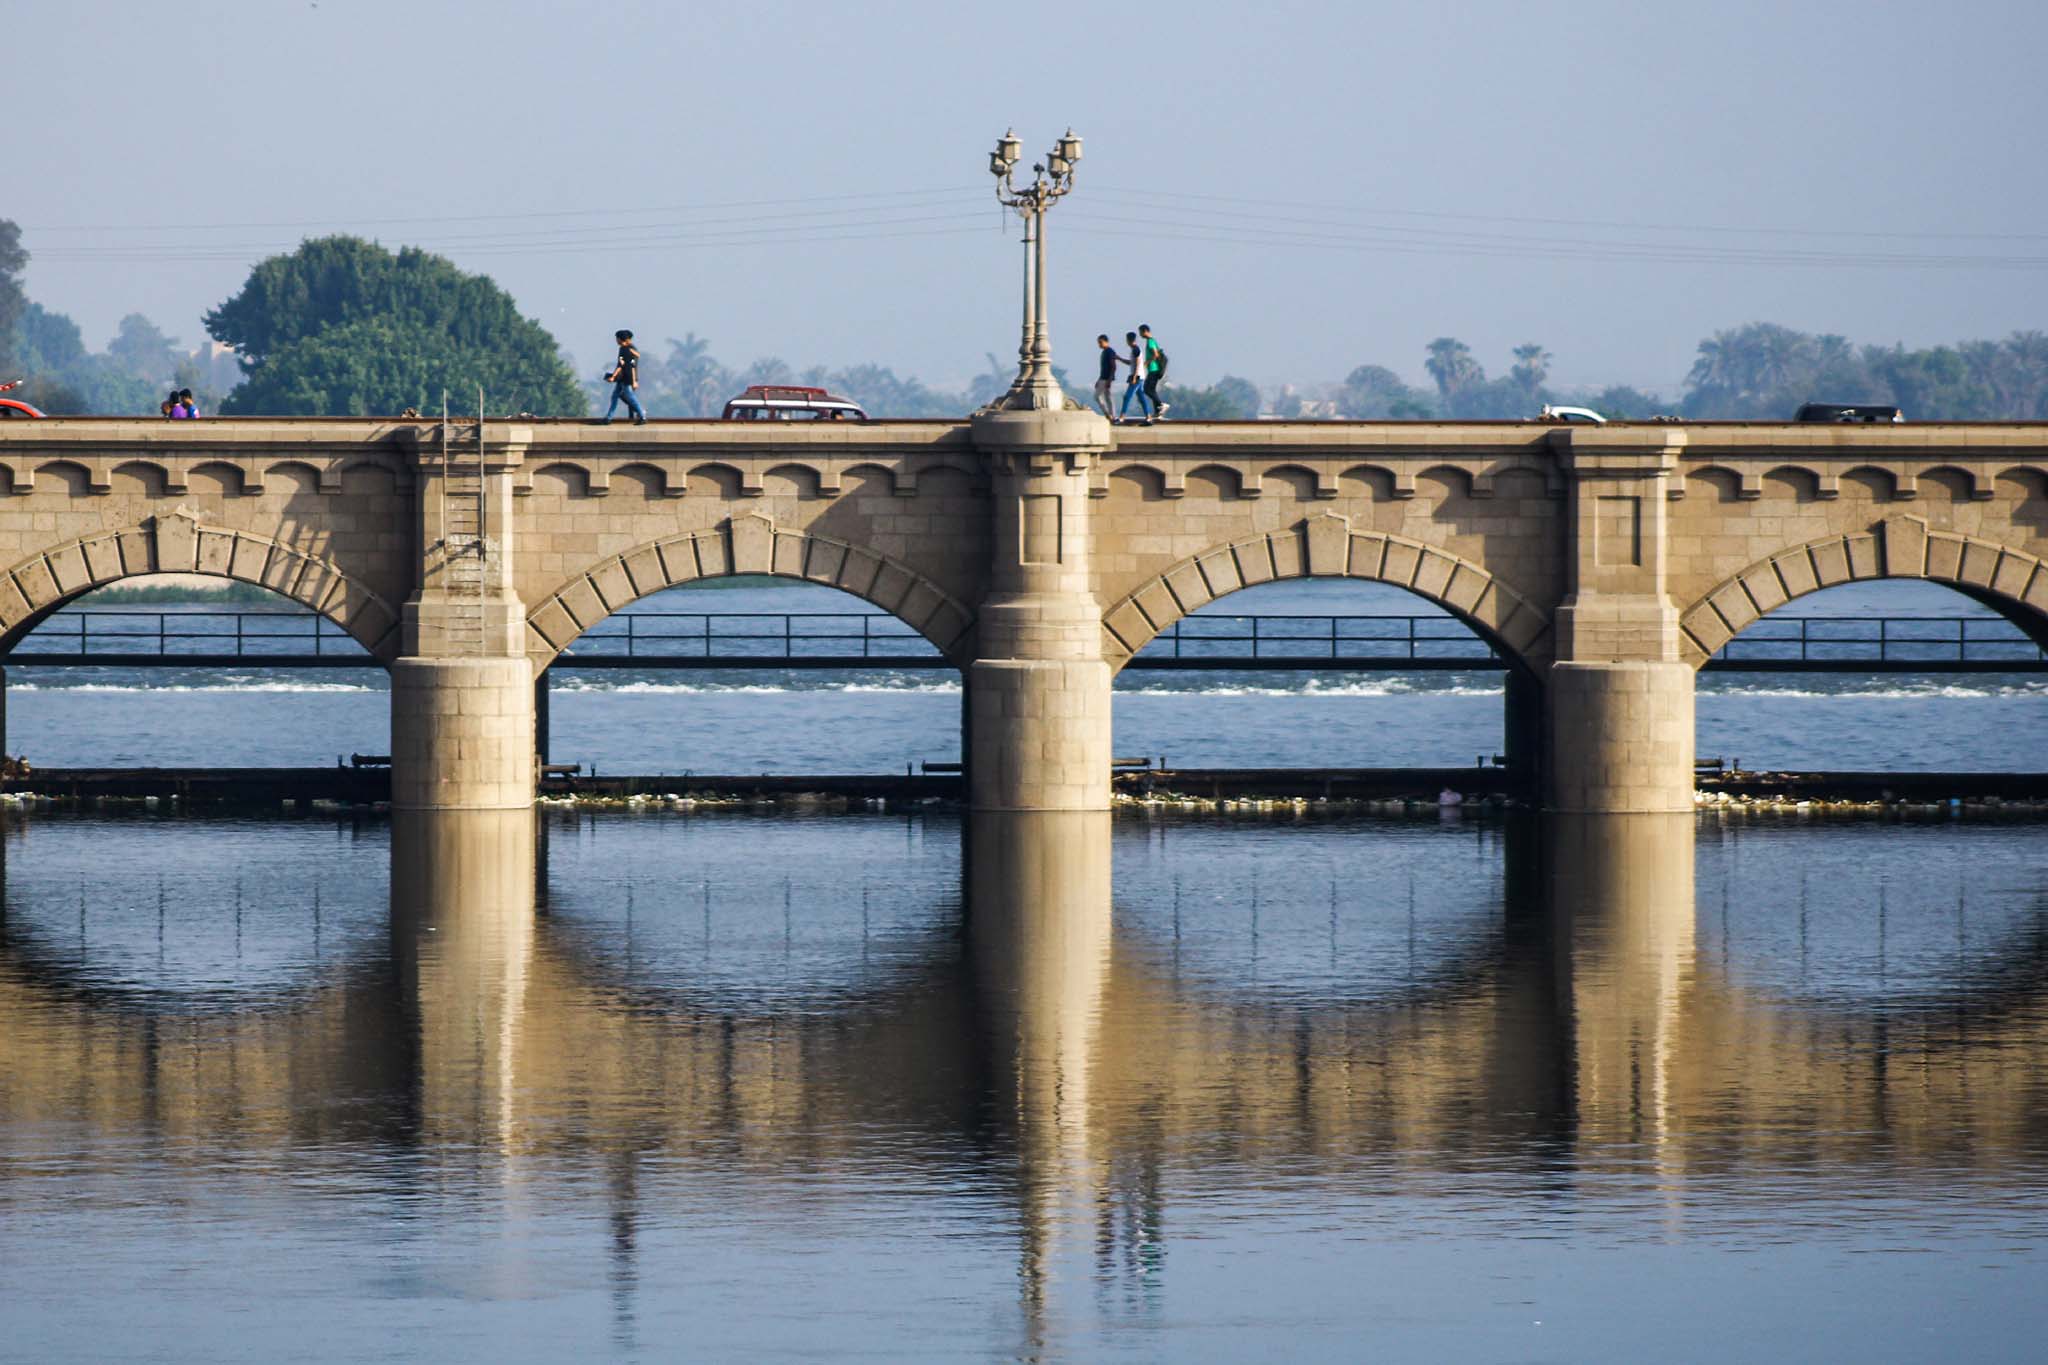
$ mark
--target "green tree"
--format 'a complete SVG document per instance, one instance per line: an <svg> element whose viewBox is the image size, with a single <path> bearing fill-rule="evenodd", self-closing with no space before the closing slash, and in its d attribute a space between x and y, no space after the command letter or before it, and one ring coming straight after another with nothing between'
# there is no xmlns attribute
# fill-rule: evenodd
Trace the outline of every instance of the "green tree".
<svg viewBox="0 0 2048 1365"><path fill-rule="evenodd" d="M222 403L222 411L229 414L269 413L339 416L389 415L410 408L429 414L440 412L444 392L454 413L473 412L479 388L490 411L558 411L569 404L534 403L531 368L516 359L447 346L445 335L425 325L381 319L360 319L324 329L279 348Z"/></svg>
<svg viewBox="0 0 2048 1365"><path fill-rule="evenodd" d="M1256 390L1246 380L1227 378L1212 387L1201 388L1172 384L1161 387L1161 396L1170 409L1169 417L1173 420L1248 420L1257 417ZM1247 389L1252 400L1246 403Z"/></svg>
<svg viewBox="0 0 2048 1365"><path fill-rule="evenodd" d="M1460 394L1485 383L1485 371L1471 355L1468 345L1454 338L1445 336L1428 343L1425 367L1435 382L1446 406L1454 408Z"/></svg>
<svg viewBox="0 0 2048 1365"><path fill-rule="evenodd" d="M1658 397L1624 385L1612 385L1591 396L1586 404L1610 420L1640 420L1649 418L1664 410L1664 405Z"/></svg>
<svg viewBox="0 0 2048 1365"><path fill-rule="evenodd" d="M122 317L115 337L109 341L105 351L113 362L129 375L153 385L169 381L184 355L178 351L174 339L167 336L147 317L137 312Z"/></svg>
<svg viewBox="0 0 2048 1365"><path fill-rule="evenodd" d="M739 388L768 385L792 385L797 383L797 375L790 365L779 357L759 357L741 371L738 378Z"/></svg>
<svg viewBox="0 0 2048 1365"><path fill-rule="evenodd" d="M1393 370L1377 365L1363 365L1354 369L1345 381L1338 395L1338 407L1345 416L1360 419L1390 418L1404 420L1430 416L1436 411L1432 395L1407 385Z"/></svg>
<svg viewBox="0 0 2048 1365"><path fill-rule="evenodd" d="M708 340L687 332L683 340L670 339L664 370L676 412L660 414L691 417L716 417L722 413L724 402L736 393L732 374L710 354Z"/></svg>
<svg viewBox="0 0 2048 1365"><path fill-rule="evenodd" d="M1511 378L1529 400L1533 401L1541 389L1547 374L1552 355L1539 344L1529 343L1514 348L1515 363L1511 370Z"/></svg>
<svg viewBox="0 0 2048 1365"><path fill-rule="evenodd" d="M1217 381L1213 388L1214 392L1237 411L1243 419L1256 418L1262 410L1261 396L1256 386L1242 377L1227 375Z"/></svg>
<svg viewBox="0 0 2048 1365"><path fill-rule="evenodd" d="M46 374L66 369L84 362L88 354L82 340L82 333L74 321L66 315L52 312L31 300L19 320L19 349L22 368L31 374Z"/></svg>
<svg viewBox="0 0 2048 1365"><path fill-rule="evenodd" d="M446 259L412 247L393 252L360 238L337 236L304 242L296 251L259 262L239 292L205 316L208 332L239 351L246 377L220 407L231 414L352 415L438 410L443 389L459 412L472 406L479 383L492 410L584 415L588 404L551 335L537 321L521 317L512 298L486 276L466 274Z"/></svg>
<svg viewBox="0 0 2048 1365"><path fill-rule="evenodd" d="M13 370L23 366L20 330L23 317L30 305L20 280L20 273L28 264L29 254L21 245L19 225L10 220L0 219L0 366ZM19 376L11 374L0 378L1 383Z"/></svg>

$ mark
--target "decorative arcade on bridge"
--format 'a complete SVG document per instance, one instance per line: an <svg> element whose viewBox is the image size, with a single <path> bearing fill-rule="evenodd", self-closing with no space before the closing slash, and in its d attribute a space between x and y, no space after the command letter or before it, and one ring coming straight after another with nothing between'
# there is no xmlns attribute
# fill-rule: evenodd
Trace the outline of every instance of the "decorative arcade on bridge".
<svg viewBox="0 0 2048 1365"><path fill-rule="evenodd" d="M1124 667L1468 667L1506 674L1508 757L1561 811L1676 811L1692 805L1694 675L1699 668L2037 669L2048 619L2048 432L2039 425L1801 426L1785 424L1192 423L1121 429L1078 410L1023 408L957 421L805 425L665 422L632 429L538 422L53 420L0 427L0 649L47 657L74 628L80 656L105 650L112 624L56 614L91 589L159 571L211 574L269 587L330 624L305 636L320 663L340 649L392 671L393 803L413 809L519 809L535 793L535 682L548 670L693 651L680 638L712 626L618 612L663 588L734 574L767 574L837 587L894 619L843 618L859 636L819 650L781 620L745 649L708 641L704 654L798 654L956 667L965 683L963 752L970 803L982 810L1102 809L1110 802L1110 683ZM1187 615L1251 585L1309 576L1391 583L1428 600L1479 637L1437 641L1443 617L1240 623ZM1759 619L1813 590L1877 577L1939 581L1996 610L2016 631L1950 623ZM219 652L248 658L247 624Z"/></svg>

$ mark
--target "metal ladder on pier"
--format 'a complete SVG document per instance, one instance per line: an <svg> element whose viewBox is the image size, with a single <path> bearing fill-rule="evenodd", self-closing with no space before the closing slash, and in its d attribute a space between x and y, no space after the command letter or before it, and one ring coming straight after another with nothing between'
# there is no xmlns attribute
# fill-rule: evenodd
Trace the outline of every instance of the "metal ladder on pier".
<svg viewBox="0 0 2048 1365"><path fill-rule="evenodd" d="M449 610L445 635L451 652L482 655L486 645L485 601L490 553L483 445L483 393L479 390L475 446L471 454L453 440L445 391L441 427L440 521L442 529L442 572Z"/></svg>

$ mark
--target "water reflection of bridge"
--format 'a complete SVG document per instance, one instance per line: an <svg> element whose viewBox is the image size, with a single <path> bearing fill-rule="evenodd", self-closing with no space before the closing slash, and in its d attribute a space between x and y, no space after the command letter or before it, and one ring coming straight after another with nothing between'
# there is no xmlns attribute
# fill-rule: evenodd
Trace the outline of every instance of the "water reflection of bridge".
<svg viewBox="0 0 2048 1365"><path fill-rule="evenodd" d="M393 828L389 950L358 942L351 964L259 1003L196 1009L93 985L36 927L54 916L9 894L0 944L0 1109L10 1124L48 1123L146 1142L155 1161L200 1164L222 1148L283 1165L300 1144L395 1143L434 1161L592 1160L623 1215L690 1168L781 1189L832 1162L981 1170L1017 1210L1027 1311L1043 1309L1051 1266L1070 1254L1127 1262L1166 1219L1163 1172L1279 1181L1309 1169L1336 1194L1364 1180L1448 1193L1469 1161L1661 1182L1667 1189L1768 1167L1856 1181L1860 1168L1903 1161L1990 1174L2034 1159L2047 1039L2048 939L2036 914L2000 944L2001 976L1921 989L1897 1009L1789 998L1750 990L1697 949L1691 817L1586 817L1506 830L1491 924L1413 984L1326 1000L1230 988L1177 968L1170 946L1113 914L1110 819L1092 814L978 817L969 830L960 887L935 889L912 953L808 1004L694 989L687 971L644 977L590 940L575 903L598 888L540 881L534 819L516 812L411 818ZM0 1157L0 1180L34 1180L37 1163Z"/></svg>

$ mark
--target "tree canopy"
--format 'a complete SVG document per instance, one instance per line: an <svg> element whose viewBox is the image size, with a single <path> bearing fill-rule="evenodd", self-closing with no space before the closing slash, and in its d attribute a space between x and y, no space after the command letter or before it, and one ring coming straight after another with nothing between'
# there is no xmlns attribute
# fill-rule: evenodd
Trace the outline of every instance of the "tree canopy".
<svg viewBox="0 0 2048 1365"><path fill-rule="evenodd" d="M580 416L587 412L586 398L545 327L520 315L512 298L486 276L466 274L446 259L412 247L393 252L360 238L337 236L306 241L296 251L259 262L240 291L204 317L209 333L240 353L246 377L221 405L226 414L369 415L438 410L444 389L459 412L471 408L479 384L491 409Z"/></svg>
<svg viewBox="0 0 2048 1365"><path fill-rule="evenodd" d="M1777 324L1756 323L1719 332L1700 343L1681 409L1686 417L1787 419L1806 401L1897 404L1910 420L2048 420L2048 332L2020 331L2001 341L1973 341L1909 351L1901 345L1856 347L1840 335L1803 333Z"/></svg>

